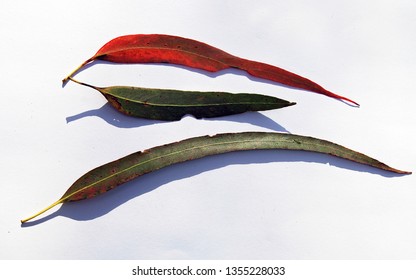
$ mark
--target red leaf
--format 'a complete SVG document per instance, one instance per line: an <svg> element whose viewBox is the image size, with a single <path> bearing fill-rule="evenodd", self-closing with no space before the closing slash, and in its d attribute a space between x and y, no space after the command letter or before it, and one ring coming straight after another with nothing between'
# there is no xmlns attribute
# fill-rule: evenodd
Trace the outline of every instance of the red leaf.
<svg viewBox="0 0 416 280"><path fill-rule="evenodd" d="M96 60L101 60L119 63L170 63L199 69L214 72L230 68L236 68L245 71L251 75L260 78L280 83L285 85L318 93L331 97L347 101L359 106L357 102L329 91L312 81L308 79L283 69L275 66L238 57L230 54L207 44L194 40L176 36L155 34L147 35L140 34L136 35L128 35L115 38L104 45L94 56L87 60L67 77L63 81L64 85L74 74L84 66L89 63Z"/></svg>

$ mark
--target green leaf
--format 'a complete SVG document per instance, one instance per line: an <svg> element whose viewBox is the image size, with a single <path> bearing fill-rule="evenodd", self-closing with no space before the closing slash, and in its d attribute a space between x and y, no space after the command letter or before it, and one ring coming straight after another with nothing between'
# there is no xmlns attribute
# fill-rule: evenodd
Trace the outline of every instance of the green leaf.
<svg viewBox="0 0 416 280"><path fill-rule="evenodd" d="M171 121L179 120L186 115L192 115L197 118L211 118L243 113L249 111L259 111L277 109L297 104L274 97L257 94L252 94L244 93L234 94L226 92L210 92L188 91L134 87L121 86L101 87L97 87L82 83L70 78L73 81L85 86L90 87L102 93L112 106L122 113L131 116L149 119Z"/></svg>
<svg viewBox="0 0 416 280"><path fill-rule="evenodd" d="M108 191L124 183L143 175L174 164L213 155L237 151L277 149L311 151L335 156L384 170L401 174L411 174L411 172L403 171L390 167L377 160L337 144L324 140L304 136L280 133L256 132L245 132L241 133L231 133L191 138L178 142L156 147L140 152L134 153L91 170L77 180L64 194L58 201L36 214L20 222L24 223L28 221L61 203L91 198Z"/></svg>

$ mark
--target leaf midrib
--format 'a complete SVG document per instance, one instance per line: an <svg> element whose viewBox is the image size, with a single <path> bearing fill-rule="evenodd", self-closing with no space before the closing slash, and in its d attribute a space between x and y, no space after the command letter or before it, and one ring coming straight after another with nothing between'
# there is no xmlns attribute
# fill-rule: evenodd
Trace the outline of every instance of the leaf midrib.
<svg viewBox="0 0 416 280"><path fill-rule="evenodd" d="M177 51L201 57L205 59L211 60L224 65L228 67L235 67L220 60L215 59L211 57L204 55L200 53L192 52L181 48L165 47L159 47L139 46L133 46L135 47L131 47L121 48L116 50L103 53L94 56L98 59L101 55L102 56L113 54L119 52L127 51L136 49L151 50L155 49L158 50L164 50ZM231 57L235 57L234 56L223 51L219 50L220 51L224 53L225 53Z"/></svg>
<svg viewBox="0 0 416 280"><path fill-rule="evenodd" d="M101 92L108 95L128 101L140 104L161 107L197 107L216 106L237 105L276 105L279 103L277 102L274 103L270 102L225 102L218 103L196 104L184 104L160 103L156 103L145 101L136 100L131 98L126 97L119 94L116 94L111 92L106 88L100 88ZM292 102L288 102L289 105Z"/></svg>
<svg viewBox="0 0 416 280"><path fill-rule="evenodd" d="M173 152L156 157L150 159L136 164L124 169L117 172L97 181L82 188L62 198L58 201L63 202L68 199L72 196L85 190L95 185L105 181L137 167L144 164L161 159L161 158L173 156L173 155L197 149L215 146L220 145L225 145L241 143L254 142L260 142L264 143L271 142L277 142L271 140L267 141L251 140L243 140L239 141L229 141L225 142L202 145L181 150ZM294 141L283 139L285 140L279 140L282 142L292 142Z"/></svg>

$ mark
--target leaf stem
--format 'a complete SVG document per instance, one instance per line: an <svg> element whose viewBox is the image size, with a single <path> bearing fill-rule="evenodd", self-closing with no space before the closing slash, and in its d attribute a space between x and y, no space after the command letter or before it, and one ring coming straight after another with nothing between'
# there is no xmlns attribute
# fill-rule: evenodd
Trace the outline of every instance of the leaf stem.
<svg viewBox="0 0 416 280"><path fill-rule="evenodd" d="M22 224L42 214L50 209L63 202L63 200L61 199L57 201L44 209L33 215L28 218L21 220L21 222Z"/></svg>
<svg viewBox="0 0 416 280"><path fill-rule="evenodd" d="M75 78L69 77L68 76L68 80L70 80L78 84L92 88L96 90L99 90L99 88L89 84L82 82L79 81L74 79Z"/></svg>
<svg viewBox="0 0 416 280"><path fill-rule="evenodd" d="M94 58L91 58L85 61L74 70L66 77L62 80L62 87L66 87L65 86L72 77L73 76L82 68L86 65L94 60Z"/></svg>

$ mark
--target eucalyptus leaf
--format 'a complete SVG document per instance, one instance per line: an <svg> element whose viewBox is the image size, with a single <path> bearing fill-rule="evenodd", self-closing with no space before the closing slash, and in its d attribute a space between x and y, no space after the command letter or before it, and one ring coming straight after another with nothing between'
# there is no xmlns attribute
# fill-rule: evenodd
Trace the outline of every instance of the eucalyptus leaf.
<svg viewBox="0 0 416 280"><path fill-rule="evenodd" d="M63 195L59 200L36 214L20 222L24 223L45 212L58 204L92 198L140 176L171 165L212 155L238 151L253 150L265 150L274 149L311 151L331 155L399 174L411 174L411 172L404 171L393 168L375 159L337 144L325 140L304 136L281 133L257 132L244 132L240 133L234 133L218 134L214 136L204 136L192 138L134 153L91 170L79 178Z"/></svg>
<svg viewBox="0 0 416 280"><path fill-rule="evenodd" d="M240 93L236 94L225 92L212 92L188 91L122 86L98 87L83 83L70 78L73 81L85 86L90 87L100 92L109 102L115 109L127 115L142 118L169 121L175 121L179 120L186 115L192 115L197 118L212 118L243 113L249 111L261 111L281 108L294 105L295 103L269 96L249 93Z"/></svg>

